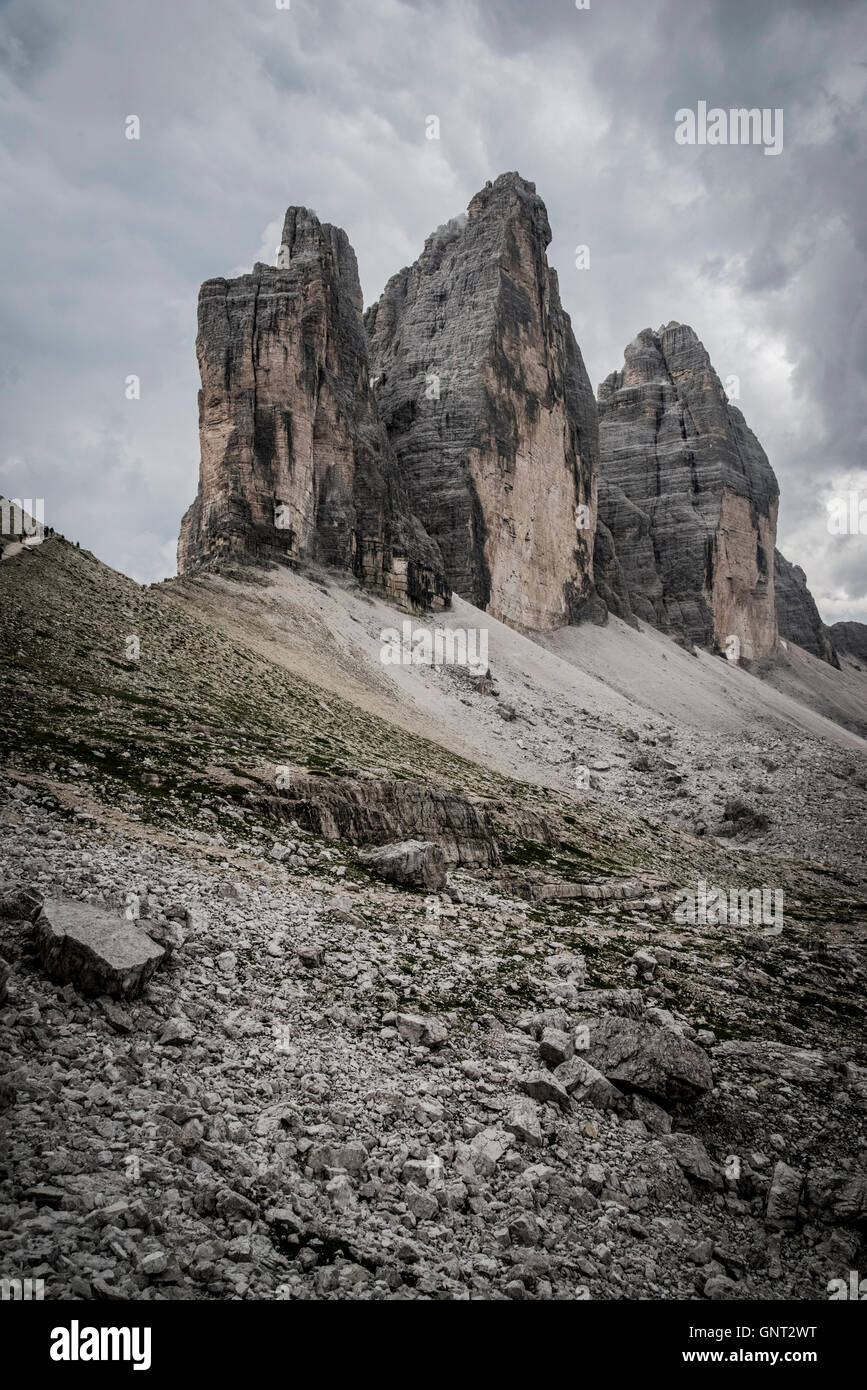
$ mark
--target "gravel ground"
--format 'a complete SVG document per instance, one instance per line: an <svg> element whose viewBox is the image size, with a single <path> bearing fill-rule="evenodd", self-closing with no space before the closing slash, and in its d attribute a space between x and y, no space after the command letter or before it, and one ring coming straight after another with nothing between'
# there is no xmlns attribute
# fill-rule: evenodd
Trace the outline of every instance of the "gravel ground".
<svg viewBox="0 0 867 1390"><path fill-rule="evenodd" d="M275 593L251 582L142 589L59 540L3 563L2 733L8 750L0 788L0 1275L44 1280L46 1297L88 1299L294 1298L815 1299L859 1265L867 1204L865 1173L865 897L858 836L864 821L862 741L774 691L765 695L753 677L648 638L677 668L673 681L648 665L643 704L625 691L619 631L587 637L585 671L515 634L491 653L491 680L476 685L452 671L385 671L374 647L382 615L360 598L290 576ZM284 763L332 789L370 779L371 801L388 799L390 779L430 781L488 807L500 842L487 869L450 865L446 886L435 894L381 881L349 842L315 834L282 814L275 768ZM138 996L89 994L48 972L33 919L41 900L89 905L165 954ZM783 927L678 921L679 892L703 878L711 885L763 885L786 894ZM697 708L698 689L732 707L725 721ZM550 843L520 838L542 816L551 824ZM124 656L129 633L140 636L141 658ZM683 688L681 661L697 683Z"/></svg>

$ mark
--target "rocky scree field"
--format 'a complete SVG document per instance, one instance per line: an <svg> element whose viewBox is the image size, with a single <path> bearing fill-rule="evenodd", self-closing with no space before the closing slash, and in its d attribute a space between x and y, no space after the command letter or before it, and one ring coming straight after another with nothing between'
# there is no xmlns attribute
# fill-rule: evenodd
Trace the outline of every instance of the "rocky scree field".
<svg viewBox="0 0 867 1390"><path fill-rule="evenodd" d="M214 1298L813 1299L859 1264L867 1201L864 1167L864 891L861 873L702 835L466 759L277 664L225 632L168 585L145 591L58 537L0 567L3 771L0 780L0 1049L2 1053L0 1219L4 1275L43 1278L50 1299ZM786 930L677 923L674 890L699 880L783 887ZM59 953L45 943L74 906L91 910L92 932ZM395 883L369 849L402 841ZM124 959L104 944L108 921L124 936Z"/></svg>

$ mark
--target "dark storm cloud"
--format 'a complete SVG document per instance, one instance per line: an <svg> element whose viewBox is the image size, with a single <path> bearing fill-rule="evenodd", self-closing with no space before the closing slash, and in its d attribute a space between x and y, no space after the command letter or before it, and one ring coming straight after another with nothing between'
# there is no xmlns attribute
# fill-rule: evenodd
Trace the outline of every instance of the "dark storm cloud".
<svg viewBox="0 0 867 1390"><path fill-rule="evenodd" d="M197 467L195 309L199 281L273 259L284 208L293 201L346 228L356 248L367 301L487 179L510 168L535 181L548 206L561 289L594 383L621 364L623 347L642 328L677 319L694 324L722 377L740 377L740 405L771 458L781 483L780 544L804 567L825 618L867 617L867 537L832 537L825 524L825 500L839 490L867 486L864 458L867 229L864 168L865 18L859 4L737 0L595 0L582 12L567 0L417 3L295 0L282 12L269 0L159 0L140 7L99 0L85 7L12 0L0 8L4 282L0 339L0 492L45 497L49 520L140 581L171 573L179 516L193 495ZM755 148L677 146L674 111L708 105L784 107L784 151L774 158ZM123 384L130 373L141 376L141 400L126 401ZM124 140L124 118L140 115L142 140ZM574 267L579 242L591 246L591 270ZM441 140L425 140L426 116L439 116Z"/></svg>

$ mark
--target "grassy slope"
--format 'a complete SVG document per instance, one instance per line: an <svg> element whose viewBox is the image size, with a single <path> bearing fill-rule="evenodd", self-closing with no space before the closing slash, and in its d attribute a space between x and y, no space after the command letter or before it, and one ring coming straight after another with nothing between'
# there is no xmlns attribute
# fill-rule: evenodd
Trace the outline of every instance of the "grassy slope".
<svg viewBox="0 0 867 1390"><path fill-rule="evenodd" d="M241 802L250 785L270 786L277 763L328 775L358 772L432 782L509 807L539 810L558 825L563 843L556 856L541 855L537 847L514 846L513 862L540 864L557 876L657 873L683 883L700 874L732 883L742 879L733 866L743 856L635 816L507 778L375 716L228 638L167 588L144 589L59 537L0 565L0 683L0 740L13 766L63 781L85 780L100 801L133 810L143 821L166 825L182 823L206 801ZM751 878L785 885L793 912L826 918L847 917L846 890L835 877L756 854ZM139 660L126 658L126 639L133 634L140 640Z"/></svg>

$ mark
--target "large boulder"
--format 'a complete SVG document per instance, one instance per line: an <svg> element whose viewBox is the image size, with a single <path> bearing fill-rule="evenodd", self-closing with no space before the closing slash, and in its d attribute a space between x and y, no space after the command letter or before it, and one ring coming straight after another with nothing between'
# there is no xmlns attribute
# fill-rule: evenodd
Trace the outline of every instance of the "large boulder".
<svg viewBox="0 0 867 1390"><path fill-rule="evenodd" d="M0 920L29 920L38 910L42 901L42 897L36 890L18 885L9 885L0 890Z"/></svg>
<svg viewBox="0 0 867 1390"><path fill-rule="evenodd" d="M710 1089L713 1083L709 1059L699 1046L669 1029L631 1018L607 1016L599 1020L588 1021L590 1047L582 1054L590 1064L619 1086L636 1090L664 1103L692 1102Z"/></svg>
<svg viewBox="0 0 867 1390"><path fill-rule="evenodd" d="M165 956L162 948L132 922L95 906L65 899L46 899L35 920L35 942L40 961L48 976L61 983L73 983L84 993L101 995L130 996L139 994Z"/></svg>
<svg viewBox="0 0 867 1390"><path fill-rule="evenodd" d="M803 1193L804 1202L813 1217L827 1224L854 1226L867 1226L867 1174L859 1171L853 1172L819 1170L810 1174L806 1182Z"/></svg>
<svg viewBox="0 0 867 1390"><path fill-rule="evenodd" d="M386 880L400 885L436 891L445 886L446 880L445 856L441 846L431 841L408 840L362 851L359 857L364 864Z"/></svg>

